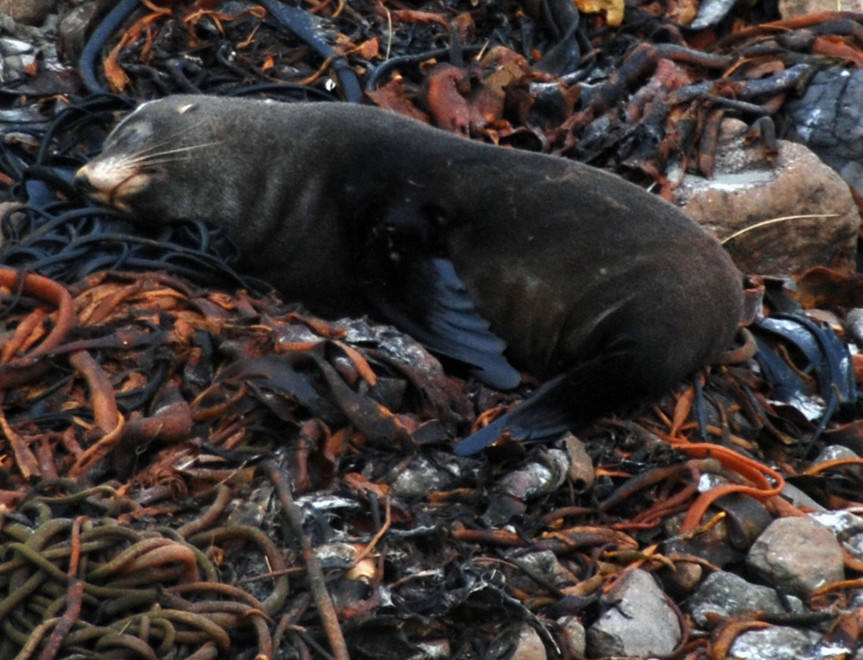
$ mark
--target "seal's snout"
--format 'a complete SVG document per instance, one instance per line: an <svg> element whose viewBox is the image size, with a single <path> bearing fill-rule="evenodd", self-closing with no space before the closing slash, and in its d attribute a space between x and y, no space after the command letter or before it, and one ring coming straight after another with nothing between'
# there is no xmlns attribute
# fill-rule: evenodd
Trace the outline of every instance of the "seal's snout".
<svg viewBox="0 0 863 660"><path fill-rule="evenodd" d="M75 189L79 192L86 195L96 192L96 189L90 180L87 170L87 166L84 166L76 172L73 182Z"/></svg>

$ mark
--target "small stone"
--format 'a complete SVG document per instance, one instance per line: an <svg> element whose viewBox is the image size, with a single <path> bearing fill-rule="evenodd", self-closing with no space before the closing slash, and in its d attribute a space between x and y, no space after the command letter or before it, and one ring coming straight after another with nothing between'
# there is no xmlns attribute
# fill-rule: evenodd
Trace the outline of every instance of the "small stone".
<svg viewBox="0 0 863 660"><path fill-rule="evenodd" d="M813 462L813 466L815 466L832 461L844 459L859 459L859 457L853 450L841 445L830 445L824 447ZM857 464L847 464L840 469L857 479L863 478L863 465Z"/></svg>
<svg viewBox="0 0 863 660"><path fill-rule="evenodd" d="M823 512L828 510L802 490L792 484L786 482L781 495L797 508L806 509L817 512Z"/></svg>
<svg viewBox="0 0 863 660"><path fill-rule="evenodd" d="M558 560L557 555L550 550L537 551L524 554L518 550L505 553L506 558L523 569L524 575L516 574L510 584L516 588L527 590L535 586L534 578L539 577L560 590L577 584L580 580Z"/></svg>
<svg viewBox="0 0 863 660"><path fill-rule="evenodd" d="M838 510L811 514L813 519L830 529L846 550L859 560L863 560L863 518L848 511Z"/></svg>
<svg viewBox="0 0 863 660"><path fill-rule="evenodd" d="M834 460L847 458L854 459L859 458L855 452L841 445L829 445L824 447L813 462L814 465L816 465Z"/></svg>
<svg viewBox="0 0 863 660"><path fill-rule="evenodd" d="M441 455L440 461L432 459L424 455L418 455L409 465L396 476L391 485L392 494L398 497L411 500L426 497L430 492L447 489L454 483L461 469L451 456Z"/></svg>
<svg viewBox="0 0 863 660"><path fill-rule="evenodd" d="M738 120L727 120L723 122L712 179L687 174L674 193L674 200L691 217L712 231L724 244L737 265L745 272L762 274L799 273L817 265L825 265L852 270L861 218L847 183L804 145L780 140L776 168L765 160L760 144L743 146L747 126Z"/></svg>
<svg viewBox="0 0 863 660"><path fill-rule="evenodd" d="M863 70L853 67L832 66L818 71L808 81L803 96L789 99L783 108L791 123L790 138L804 143L858 192L863 192L863 124L861 120L863 109L858 101L863 90Z"/></svg>
<svg viewBox="0 0 863 660"><path fill-rule="evenodd" d="M7 14L17 22L29 25L41 25L52 12L56 12L57 6L57 0L0 0L0 12Z"/></svg>
<svg viewBox="0 0 863 660"><path fill-rule="evenodd" d="M792 517L775 520L754 543L747 556L747 567L768 583L775 584L777 589L786 593L793 593L805 598L814 590L837 581L844 579L844 562L842 548L832 532L828 528L809 517Z"/></svg>
<svg viewBox="0 0 863 660"><path fill-rule="evenodd" d="M562 641L566 648L565 650L564 657L584 657L586 650L586 635L584 627L578 618L574 616L566 616L558 619L556 622L560 629Z"/></svg>
<svg viewBox="0 0 863 660"><path fill-rule="evenodd" d="M712 628L715 624L725 618L751 612L774 614L785 614L788 610L775 590L765 586L755 585L732 573L720 571L709 576L689 599L688 608L698 626L705 629ZM796 614L805 610L797 597L790 596L788 600Z"/></svg>
<svg viewBox="0 0 863 660"><path fill-rule="evenodd" d="M544 660L547 656L544 645L537 632L526 623L521 629L516 644L515 650L511 656L511 660Z"/></svg>
<svg viewBox="0 0 863 660"><path fill-rule="evenodd" d="M693 562L683 561L676 561L673 569L669 567L662 570L657 574L661 581L666 592L670 594L676 598L685 596L693 591L703 579L704 569L701 564Z"/></svg>
<svg viewBox="0 0 863 660"><path fill-rule="evenodd" d="M678 618L667 602L664 594L653 577L645 571L636 569L624 577L604 599L611 607L587 630L587 656L593 658L618 655L626 656L669 655L681 641L681 631Z"/></svg>
<svg viewBox="0 0 863 660"><path fill-rule="evenodd" d="M748 631L738 636L732 645L727 657L731 659L748 660L796 660L813 657L812 652L821 637L815 633L788 627L777 626L760 630Z"/></svg>

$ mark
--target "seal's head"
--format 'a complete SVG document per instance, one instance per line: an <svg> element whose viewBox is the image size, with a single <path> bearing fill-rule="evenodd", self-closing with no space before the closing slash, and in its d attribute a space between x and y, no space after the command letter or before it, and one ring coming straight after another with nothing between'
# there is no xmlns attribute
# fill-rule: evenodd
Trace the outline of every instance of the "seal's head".
<svg viewBox="0 0 863 660"><path fill-rule="evenodd" d="M188 217L183 200L165 198L176 188L176 177L183 177L184 170L201 169L200 159L208 156L201 151L216 145L211 129L195 102L182 100L178 97L172 101L156 101L143 104L123 120L110 134L100 155L76 172L75 187L93 199L140 217L167 222L178 218L165 216L165 208L174 208L177 216Z"/></svg>

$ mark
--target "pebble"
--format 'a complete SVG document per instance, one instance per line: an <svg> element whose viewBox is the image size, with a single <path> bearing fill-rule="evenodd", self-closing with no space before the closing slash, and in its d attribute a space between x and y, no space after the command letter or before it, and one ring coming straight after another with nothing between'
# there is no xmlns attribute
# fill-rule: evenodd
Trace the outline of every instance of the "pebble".
<svg viewBox="0 0 863 660"><path fill-rule="evenodd" d="M727 658L735 660L793 660L814 659L813 652L820 638L818 634L789 627L777 626L760 630L754 630L743 633L737 637L732 645Z"/></svg>
<svg viewBox="0 0 863 660"><path fill-rule="evenodd" d="M43 23L49 15L57 10L57 0L0 0L0 13L4 13L10 16L14 21L29 25L39 25Z"/></svg>
<svg viewBox="0 0 863 660"><path fill-rule="evenodd" d="M513 518L523 514L526 502L554 493L566 480L570 467L570 462L566 453L562 450L550 448L541 448L535 454L536 460L525 464L517 470L506 473L496 483L487 509L482 516L482 520L490 527L503 526Z"/></svg>
<svg viewBox="0 0 863 660"><path fill-rule="evenodd" d="M688 610L699 627L707 629L713 628L719 620L729 617L735 617L747 612L773 614L783 614L789 612L778 593L770 587L752 584L736 574L723 571L718 571L710 575L699 587L688 601ZM788 596L787 600L794 613L802 613L804 609L802 602L794 596Z"/></svg>
<svg viewBox="0 0 863 660"><path fill-rule="evenodd" d="M838 511L823 512L812 514L813 519L831 530L844 548L859 560L863 562L863 518L848 511L836 510Z"/></svg>
<svg viewBox="0 0 863 660"><path fill-rule="evenodd" d="M579 658L584 657L586 650L586 633L584 627L578 618L574 616L565 616L557 619L556 623L561 633L562 639L568 653L565 657L574 657Z"/></svg>
<svg viewBox="0 0 863 660"><path fill-rule="evenodd" d="M832 461L843 459L859 459L859 457L853 450L841 445L829 445L824 447L813 462L813 466ZM863 477L863 466L859 465L848 465L841 469L846 471L851 475L858 479Z"/></svg>
<svg viewBox="0 0 863 660"><path fill-rule="evenodd" d="M511 660L541 660L547 657L544 644L536 631L528 625L524 624L520 631L513 654L510 656Z"/></svg>
<svg viewBox="0 0 863 660"><path fill-rule="evenodd" d="M419 454L410 464L396 476L391 485L392 494L397 497L413 500L425 497L430 493L439 490L445 490L452 487L459 475L462 468L450 455L439 455L434 458Z"/></svg>
<svg viewBox="0 0 863 660"><path fill-rule="evenodd" d="M747 556L746 565L757 576L770 584L775 584L779 592L795 594L805 598L814 590L840 580L844 579L844 560L841 546L831 530L810 517L791 517L774 520L751 547Z"/></svg>
<svg viewBox="0 0 863 660"><path fill-rule="evenodd" d="M669 605L663 592L652 575L641 569L637 569L624 576L603 600L609 607L587 631L587 654L591 659L613 656L669 655L681 641L680 623L674 611Z"/></svg>

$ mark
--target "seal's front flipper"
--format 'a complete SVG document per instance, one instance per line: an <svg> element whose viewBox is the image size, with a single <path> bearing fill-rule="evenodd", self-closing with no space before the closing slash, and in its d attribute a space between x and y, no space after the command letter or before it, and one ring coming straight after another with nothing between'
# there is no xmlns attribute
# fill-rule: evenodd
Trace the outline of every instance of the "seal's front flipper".
<svg viewBox="0 0 863 660"><path fill-rule="evenodd" d="M471 374L490 387L503 390L515 388L521 381L520 373L511 366L503 354L506 342L491 331L489 324L480 314L467 288L450 261L446 258L445 213L436 206L410 196L387 204L384 208L373 208L359 214L359 224L364 227L365 246L360 258L359 265L367 300L378 316L412 336L437 354L466 365Z"/></svg>
<svg viewBox="0 0 863 660"><path fill-rule="evenodd" d="M503 354L507 344L489 329L489 323L479 315L467 289L456 273L452 263L446 259L423 256L414 253L407 255L401 254L394 260L391 274L381 284L370 289L370 302L382 317L419 341L437 354L466 364L473 375L487 385L501 390L515 388L521 381L520 373L510 365Z"/></svg>

